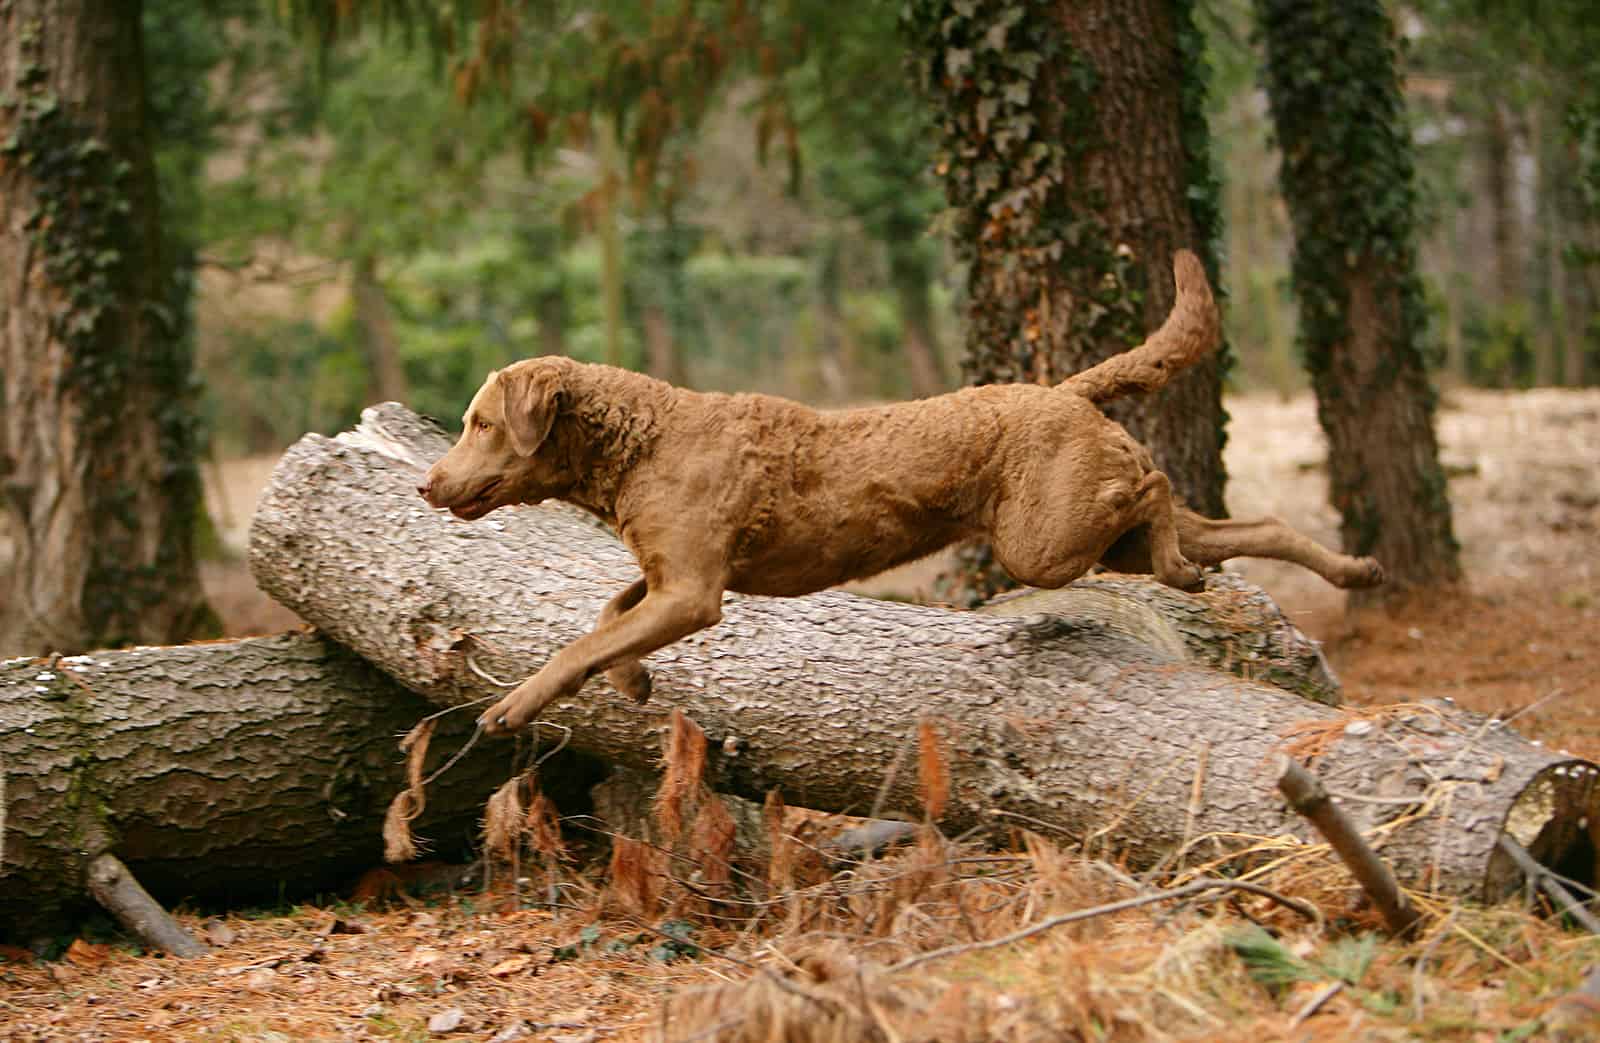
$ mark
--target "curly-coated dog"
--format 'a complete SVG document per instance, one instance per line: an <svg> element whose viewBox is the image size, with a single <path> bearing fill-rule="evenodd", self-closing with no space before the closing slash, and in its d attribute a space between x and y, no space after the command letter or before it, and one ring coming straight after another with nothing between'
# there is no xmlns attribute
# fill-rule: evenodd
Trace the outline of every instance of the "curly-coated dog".
<svg viewBox="0 0 1600 1043"><path fill-rule="evenodd" d="M1069 584L1100 561L1119 571L1152 572L1161 582L1185 590L1201 589L1201 568L1237 556L1277 558L1302 564L1341 588L1381 583L1384 572L1374 560L1335 554L1276 520L1209 521L1179 505L1148 452L1096 405L1129 392L1154 390L1215 348L1219 335L1217 312L1202 266L1190 252L1175 257L1177 300L1168 320L1144 343L1051 387L1021 384L974 387L921 401L825 412L769 395L697 393L628 371L551 356L522 361L491 374L466 410L464 434L418 486L428 503L472 520L502 506L557 498L585 508L612 525L636 558L644 575L606 605L593 632L573 642L481 717L491 732L521 729L554 700L571 695L600 670L623 692L642 701L651 688L640 658L720 620L723 592L800 596L877 573L970 538L988 539L1005 570L1022 583L1051 589Z"/></svg>

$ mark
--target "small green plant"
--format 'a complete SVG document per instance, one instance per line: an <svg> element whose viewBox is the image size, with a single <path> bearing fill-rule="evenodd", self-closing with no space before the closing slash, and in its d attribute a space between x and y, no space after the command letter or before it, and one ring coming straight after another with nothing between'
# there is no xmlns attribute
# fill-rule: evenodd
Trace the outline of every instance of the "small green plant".
<svg viewBox="0 0 1600 1043"><path fill-rule="evenodd" d="M1321 958L1301 958L1258 926L1252 925L1229 934L1225 943L1239 956L1254 979L1274 991L1299 982L1339 980L1350 986L1358 986L1369 970L1377 950L1378 937L1371 934L1338 939Z"/></svg>
<svg viewBox="0 0 1600 1043"><path fill-rule="evenodd" d="M686 921L678 920L669 920L660 925L659 932L667 937L659 941L650 951L651 958L663 963L672 963L682 959L694 959L702 952L701 947L691 940L695 930L694 925Z"/></svg>

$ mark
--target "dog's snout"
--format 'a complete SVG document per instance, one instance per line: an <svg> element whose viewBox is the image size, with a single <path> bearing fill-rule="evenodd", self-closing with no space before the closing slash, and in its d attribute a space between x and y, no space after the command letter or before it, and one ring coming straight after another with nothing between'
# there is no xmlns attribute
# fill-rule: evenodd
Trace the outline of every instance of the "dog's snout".
<svg viewBox="0 0 1600 1043"><path fill-rule="evenodd" d="M417 493L426 500L431 500L431 495L433 487L433 482L431 476L426 476L416 485Z"/></svg>

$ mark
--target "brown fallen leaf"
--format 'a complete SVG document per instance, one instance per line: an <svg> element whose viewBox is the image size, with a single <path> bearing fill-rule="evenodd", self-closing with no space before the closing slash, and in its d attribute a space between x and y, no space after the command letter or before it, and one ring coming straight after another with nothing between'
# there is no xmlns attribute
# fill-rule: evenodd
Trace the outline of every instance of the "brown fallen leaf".
<svg viewBox="0 0 1600 1043"><path fill-rule="evenodd" d="M33 962L34 956L30 950L12 945L0 945L0 962L7 962L19 964L28 964Z"/></svg>
<svg viewBox="0 0 1600 1043"><path fill-rule="evenodd" d="M66 951L65 956L68 961L79 967L99 967L110 960L111 950L109 946L86 942L80 938L74 940Z"/></svg>
<svg viewBox="0 0 1600 1043"><path fill-rule="evenodd" d="M445 954L436 949L424 947L415 950L401 962L401 966L407 969L420 969L429 967L444 959Z"/></svg>
<svg viewBox="0 0 1600 1043"><path fill-rule="evenodd" d="M525 955L520 955L507 958L495 964L488 972L493 977L504 977L521 971L528 967L533 961L531 956Z"/></svg>

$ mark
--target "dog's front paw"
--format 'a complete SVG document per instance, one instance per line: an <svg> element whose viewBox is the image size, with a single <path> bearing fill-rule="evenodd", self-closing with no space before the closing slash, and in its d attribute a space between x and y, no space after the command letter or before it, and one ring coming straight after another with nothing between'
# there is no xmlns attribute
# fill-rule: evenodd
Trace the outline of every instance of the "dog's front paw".
<svg viewBox="0 0 1600 1043"><path fill-rule="evenodd" d="M530 725L549 703L560 697L563 693L557 688L542 680L543 674L536 674L523 683L481 715L478 723L490 734L512 734Z"/></svg>

